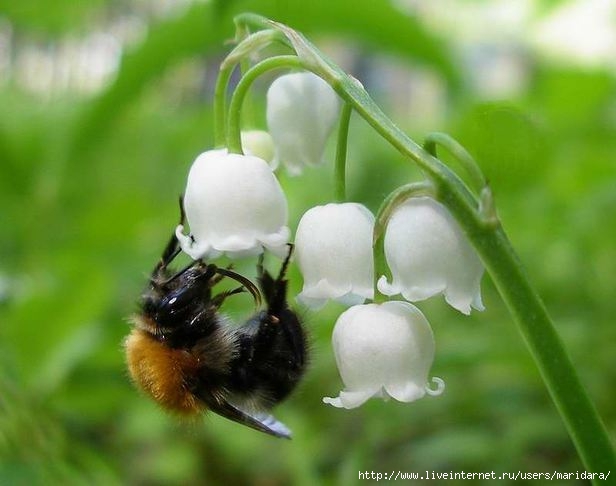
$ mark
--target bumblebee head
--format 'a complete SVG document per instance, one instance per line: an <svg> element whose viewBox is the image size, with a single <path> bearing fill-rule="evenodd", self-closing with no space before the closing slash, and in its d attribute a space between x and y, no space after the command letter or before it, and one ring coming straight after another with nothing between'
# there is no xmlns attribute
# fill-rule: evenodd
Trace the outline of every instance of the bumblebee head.
<svg viewBox="0 0 616 486"><path fill-rule="evenodd" d="M216 275L216 267L212 265L199 264L195 263L190 266L171 276L155 275L151 278L149 288L142 297L142 309L145 315L153 320L159 327L169 329L185 325L187 320L200 311L199 307L204 307L211 299L212 278Z"/></svg>
<svg viewBox="0 0 616 486"><path fill-rule="evenodd" d="M212 264L206 264L200 261L196 261L170 277L165 268L163 272L156 272L152 277L147 291L142 298L142 309L145 315L150 318L161 328L170 329L187 325L194 316L210 307L216 310L228 295L246 290L251 293L257 305L261 303L261 295L258 289L252 281L228 268L220 268ZM232 291L224 292L212 299L212 287L225 277L228 277L240 283L241 287Z"/></svg>

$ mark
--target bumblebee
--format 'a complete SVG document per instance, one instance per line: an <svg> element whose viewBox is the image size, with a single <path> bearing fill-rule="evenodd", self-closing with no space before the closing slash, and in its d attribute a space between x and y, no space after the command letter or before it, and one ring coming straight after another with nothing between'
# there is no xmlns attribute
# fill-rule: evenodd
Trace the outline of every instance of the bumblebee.
<svg viewBox="0 0 616 486"><path fill-rule="evenodd" d="M257 269L258 288L252 281L228 268L221 268L197 259L177 273L169 269L169 265L180 252L178 239L173 234L154 270L140 302L140 312L131 318L133 329L125 342L128 369L134 383L165 409L186 416L194 416L210 410L228 419L277 437L290 438L292 432L268 412L272 407L284 400L295 388L305 371L307 360L306 336L299 318L286 301L287 283L285 275L292 251L292 244L275 280L263 267L263 256L259 258ZM249 290L258 304L264 296L266 308L258 312L241 326L235 325L218 311L227 297ZM241 283L239 287L213 295L213 287L226 277Z"/></svg>

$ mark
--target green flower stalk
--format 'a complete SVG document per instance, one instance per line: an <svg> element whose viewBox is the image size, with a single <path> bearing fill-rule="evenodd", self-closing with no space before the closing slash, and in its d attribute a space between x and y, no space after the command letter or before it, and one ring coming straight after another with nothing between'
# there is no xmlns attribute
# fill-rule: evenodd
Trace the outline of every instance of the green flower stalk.
<svg viewBox="0 0 616 486"><path fill-rule="evenodd" d="M460 144L445 134L436 133L428 136L423 146L414 142L383 113L357 80L346 74L299 33L288 27L253 14L246 14L236 17L236 23L242 31L265 31L260 40L275 38L271 32L276 32L295 51L295 55L274 57L260 62L246 72L238 85L232 98L226 127L220 127L224 122L224 115L217 116L218 132L226 129L229 152L241 153L240 132L240 117L242 101L249 87L257 77L273 69L290 68L310 71L325 80L337 93L345 104L338 141L336 194L338 199L344 199L344 170L348 121L352 110L360 115L394 148L423 171L426 181L406 189L397 191L390 197L377 216L374 231L376 241L384 234L387 222L396 209L405 203L409 195L428 194L442 204L455 219L473 247L513 316L557 408L588 472L604 473L616 469L616 458L609 436L583 386L541 299L532 286L497 216L492 195L483 175L474 160ZM451 153L465 171L473 189L469 189L460 177L437 157L437 146ZM224 69L217 97L226 91L228 67Z"/></svg>

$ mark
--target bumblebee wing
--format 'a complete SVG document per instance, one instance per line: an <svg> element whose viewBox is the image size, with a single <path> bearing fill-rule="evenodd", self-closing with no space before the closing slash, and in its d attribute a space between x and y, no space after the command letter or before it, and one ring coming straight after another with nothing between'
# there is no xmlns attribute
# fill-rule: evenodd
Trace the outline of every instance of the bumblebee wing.
<svg viewBox="0 0 616 486"><path fill-rule="evenodd" d="M246 414L259 423L268 430L267 434L268 433L272 434L278 437L283 438L291 439L292 434L290 429L283 423L276 419L273 415L265 413L261 413L259 414L253 414L255 415Z"/></svg>
<svg viewBox="0 0 616 486"><path fill-rule="evenodd" d="M225 400L218 400L214 397L200 397L208 406L210 410L228 419L276 437L290 439L291 437L291 430L271 415L266 413L254 413L242 410L234 405Z"/></svg>

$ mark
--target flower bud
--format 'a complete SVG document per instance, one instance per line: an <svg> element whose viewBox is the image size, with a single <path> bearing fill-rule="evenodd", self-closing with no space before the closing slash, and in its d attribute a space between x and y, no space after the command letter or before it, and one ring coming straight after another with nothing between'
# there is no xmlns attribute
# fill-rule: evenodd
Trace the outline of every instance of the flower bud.
<svg viewBox="0 0 616 486"><path fill-rule="evenodd" d="M311 72L303 72L284 75L276 79L271 85L267 93L267 106L266 111L268 128L274 142L276 153L273 168L281 162L292 176L302 173L303 166L319 164L322 160L326 142L337 120L340 102L337 95L325 81Z"/></svg>
<svg viewBox="0 0 616 486"><path fill-rule="evenodd" d="M275 151L273 141L269 133L262 130L249 130L241 132L241 142L244 153L248 155L252 155L262 159L269 163L273 162Z"/></svg>
<svg viewBox="0 0 616 486"><path fill-rule="evenodd" d="M400 301L391 301L381 304L370 304L354 306L341 314L335 325L332 340L336 361L345 388L336 398L324 397L323 402L339 408L356 408L372 397L391 398L403 402L411 402L423 397L426 393L430 395L439 395L444 390L444 382L439 378L431 378L437 385L436 389L430 389L428 385L428 374L433 361L435 347L432 331L424 315L412 304Z"/></svg>
<svg viewBox="0 0 616 486"><path fill-rule="evenodd" d="M385 256L393 277L391 285L383 275L378 282L378 291L389 296L400 294L406 299L413 302L423 300L442 293L449 304L464 314L470 314L471 306L478 310L484 310L480 292L480 282L484 268L478 256L455 220L444 206L430 197L416 197L408 200L395 210L387 225L384 242Z"/></svg>
<svg viewBox="0 0 616 486"><path fill-rule="evenodd" d="M303 216L297 228L295 243L296 260L304 278L304 288L297 298L303 303L313 308L320 308L329 299L335 299L347 305L363 303L365 299L373 297L374 276L372 242L374 217L370 211L362 205L354 203L332 204L310 208Z"/></svg>
<svg viewBox="0 0 616 486"><path fill-rule="evenodd" d="M264 247L280 256L286 255L290 231L287 225L287 204L283 191L267 163L258 157L228 153L225 149L207 151L198 156L190 169L184 199L184 207L191 234L183 235L184 225L177 226L176 235L182 248L192 259L212 258L224 253L233 258L261 253Z"/></svg>

